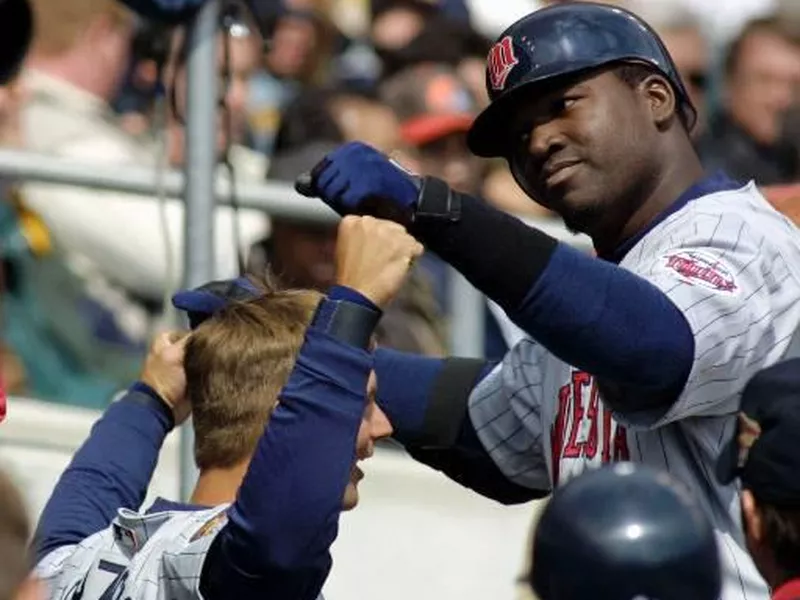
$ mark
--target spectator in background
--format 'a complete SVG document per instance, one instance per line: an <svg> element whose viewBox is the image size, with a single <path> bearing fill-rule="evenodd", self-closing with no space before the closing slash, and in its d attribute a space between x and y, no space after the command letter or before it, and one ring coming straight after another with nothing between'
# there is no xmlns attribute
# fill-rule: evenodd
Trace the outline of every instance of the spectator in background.
<svg viewBox="0 0 800 600"><path fill-rule="evenodd" d="M31 392L40 397L95 407L105 406L115 391L134 376L150 335L158 325L163 297L180 278L183 246L183 201L167 199L163 212L154 198L78 187L24 184L20 202L29 213L41 215L53 252L50 258L33 248L15 256L25 273L6 305L7 316L15 306L14 317L5 320L28 372ZM38 25L25 78L32 98L23 108L23 139L29 149L96 164L100 168L133 165L155 168L162 152L174 167L182 164L183 129L178 115L171 115L166 144L151 140L134 139L121 129L109 104L128 65L133 18L113 0L33 0ZM230 207L219 207L216 212L216 275L222 277L239 273ZM247 56L239 60L239 50L256 47L242 40L231 44L232 77L225 98L232 110L234 137L241 135L236 109L243 105L249 73ZM259 211L241 211L239 219L242 245L247 247L267 231L266 217ZM263 178L265 160L242 160L235 151L230 159L237 167L237 177ZM185 70L177 54L170 66L179 113L184 108ZM220 117L219 150L227 143Z"/></svg>
<svg viewBox="0 0 800 600"><path fill-rule="evenodd" d="M800 359L790 359L761 371L752 378L743 391L738 427L721 453L717 467L718 477L725 486L738 478L742 488L740 500L743 526L747 547L759 571L772 590L774 600L800 600L800 480L798 476L800 457L797 441L800 436Z"/></svg>
<svg viewBox="0 0 800 600"><path fill-rule="evenodd" d="M32 556L30 556L28 544L31 536L31 526L23 498L18 490L7 474L0 472L0 600L44 600L44 593L38 581L29 574L32 566Z"/></svg>
<svg viewBox="0 0 800 600"><path fill-rule="evenodd" d="M31 394L42 399L62 398L69 402L93 406L105 404L117 388L117 377L124 381L128 380L138 360L136 343L115 320L125 308L116 313L103 303L102 291L82 284L70 269L69 258L54 242L47 226L39 215L29 207L17 181L0 181L0 257L3 274L2 299L2 376L10 393ZM41 101L44 90L33 84L32 99L25 90L25 82L16 79L0 90L0 144L17 148L26 138L20 111L32 102ZM87 36L105 48L104 60L113 59L117 32L125 32L125 11L109 4ZM66 44L77 31L75 19L66 19L60 24L64 27L47 40L48 49ZM104 72L83 78L88 86L98 89L106 87ZM36 24L39 32L53 26L49 15ZM71 95L67 105L75 109L83 95ZM43 41L36 37L33 50L41 53Z"/></svg>
<svg viewBox="0 0 800 600"><path fill-rule="evenodd" d="M121 131L108 103L113 96L127 65L131 29L125 15L118 15L120 26L103 25L114 22L103 11L113 15L120 11L115 0L77 0L66 3L56 0L34 0L34 7L40 22L27 76L33 91L33 100L24 107L26 144L31 149L104 165L156 166L159 146L155 143L142 144ZM47 221L55 239L89 271L144 303L159 305L165 292L174 284L166 268L168 247L178 265L182 264L183 202L168 201L166 213L170 242L169 247L159 227L161 213L154 198L71 187L26 185L27 202ZM232 235L232 211L227 207L216 209L216 275L237 274L237 254ZM226 88L225 104L233 108L241 105L249 75L248 67L239 68L235 54L239 44L232 44L233 83ZM240 219L242 246L246 247L266 231L266 222L262 213L241 210ZM168 144L170 161L174 167L182 164L182 124L179 115L171 115ZM178 113L184 114L185 66L179 55L170 68L175 74ZM147 335L146 319L139 319L135 332L140 340ZM256 168L241 169L263 178L265 165L261 160ZM219 144L225 141L223 118L219 118ZM99 52L106 45L116 52ZM64 29L73 32L66 39ZM224 58L220 47L220 66ZM168 73L167 83L174 81Z"/></svg>
<svg viewBox="0 0 800 600"><path fill-rule="evenodd" d="M382 63L381 79L387 79L402 70L418 63L431 61L455 64L464 56L465 40L461 34L468 25L468 12L463 2L446 0L371 0L371 22L369 36L373 46Z"/></svg>
<svg viewBox="0 0 800 600"><path fill-rule="evenodd" d="M112 104L119 117L120 124L125 131L134 136L151 135L157 123L153 120L157 99L163 99L162 78L162 69L169 55L171 39L171 29L150 21L140 21L138 25L132 42L131 57L125 78Z"/></svg>
<svg viewBox="0 0 800 600"><path fill-rule="evenodd" d="M787 118L797 107L797 91L800 85L800 43L785 22L776 18L768 17L749 22L729 47L724 64L724 83L723 106L721 113L713 118L708 129L699 141L699 149L706 167L710 169L721 168L738 180L755 179L758 184L765 185L793 182L800 178L800 158L797 140L788 139Z"/></svg>
<svg viewBox="0 0 800 600"><path fill-rule="evenodd" d="M312 2L293 6L289 2L287 12L277 18L269 47L263 57L262 67L252 79L248 103L249 146L268 156L272 154L275 135L279 127L281 112L310 85L326 83L328 78L327 68L331 58L331 50L336 31L321 4Z"/></svg>
<svg viewBox="0 0 800 600"><path fill-rule="evenodd" d="M276 141L276 151L269 168L269 180L291 183L302 173L313 167L323 156L343 142L355 140L368 140L382 150L407 162L401 143L398 124L393 112L376 99L350 91L325 89L307 91L285 112ZM305 220L273 217L271 237L254 246L248 268L258 276L268 271L281 287L302 287L325 291L335 282L335 249L337 232L335 223L322 224ZM398 295L387 309L375 333L382 346L434 356L446 354L446 334L441 309L435 300L428 275L417 267L411 273Z"/></svg>
<svg viewBox="0 0 800 600"><path fill-rule="evenodd" d="M416 170L422 175L440 178L453 188L464 193L481 195L493 164L470 153L466 144L466 135L478 111L476 100L464 82L451 67L442 64L426 63L405 69L384 82L380 91L382 97L398 116L403 142L413 148ZM509 348L523 336L521 332L495 304L489 302L486 323L486 355L488 359L501 358ZM443 307L449 306L451 300L445 291L450 272L441 260L427 253L420 262L432 275L439 291L437 295ZM488 200L499 205L509 197L501 189L495 188ZM509 174L507 184L516 186ZM524 206L534 204L527 198Z"/></svg>
<svg viewBox="0 0 800 600"><path fill-rule="evenodd" d="M254 181L263 179L267 164L264 156L247 148L244 144L247 136L250 83L258 64L261 46L259 37L237 13L231 13L223 19L224 33L219 35L218 65L220 84L224 91L223 102L218 113L216 145L217 152L220 158L227 156L235 170L239 179ZM185 138L184 117L186 113L188 80L186 70L189 49L181 31L176 35L175 44L176 48L165 71L165 80L168 93L173 92L174 104L168 118L167 135L169 163L176 167L184 164ZM247 211L247 219L251 227L264 221L258 212Z"/></svg>
<svg viewBox="0 0 800 600"><path fill-rule="evenodd" d="M485 83L486 58L492 46L492 41L486 38L469 26L463 26L459 29L456 29L455 34L460 43L460 56L455 66L458 74L468 87L478 102L478 108L482 110L490 103Z"/></svg>
<svg viewBox="0 0 800 600"><path fill-rule="evenodd" d="M400 122L400 131L404 142L413 148L422 174L441 178L458 191L470 194L479 194L487 171L487 162L471 154L466 146L466 135L478 111L476 100L464 83L450 67L428 63L405 69L384 82L381 87L381 97L395 112Z"/></svg>

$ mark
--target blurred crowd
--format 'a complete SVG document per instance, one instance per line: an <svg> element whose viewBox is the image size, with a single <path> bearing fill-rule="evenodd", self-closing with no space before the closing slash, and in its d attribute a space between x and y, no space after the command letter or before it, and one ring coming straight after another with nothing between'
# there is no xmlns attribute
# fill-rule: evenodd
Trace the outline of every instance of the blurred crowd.
<svg viewBox="0 0 800 600"><path fill-rule="evenodd" d="M522 193L504 163L475 158L467 150L464 137L474 117L488 102L484 86L484 60L493 40L513 19L550 2L523 0L284 0L287 11L273 20L271 41L265 44L247 14L235 3L224 10L219 37L220 96L217 143L221 175L242 182L292 182L335 146L349 140L367 141L415 172L441 177L458 190L476 194L506 211L532 220L552 217ZM2 259L2 378L9 392L90 407L105 407L115 392L134 379L149 339L170 319L163 299L181 283L183 202L74 187L3 180L0 204L0 255ZM34 42L23 72L14 83L0 90L0 144L96 164L99 171L130 166L180 168L183 164L187 89L185 32L140 21L113 0L33 0L36 22ZM723 169L740 181L755 180L781 208L800 216L795 185L800 181L800 13L797 1L740 0L733 11L717 11L713 2L619 0L613 3L635 10L655 27L673 56L701 116L694 137L709 170ZM308 287L324 290L334 281L334 226L222 206L215 213L215 274L220 280L245 269L283 287ZM436 356L448 354L450 305L447 270L437 256L425 256L382 322L378 341L385 346ZM522 335L495 306L486 306L485 356L498 359Z"/></svg>

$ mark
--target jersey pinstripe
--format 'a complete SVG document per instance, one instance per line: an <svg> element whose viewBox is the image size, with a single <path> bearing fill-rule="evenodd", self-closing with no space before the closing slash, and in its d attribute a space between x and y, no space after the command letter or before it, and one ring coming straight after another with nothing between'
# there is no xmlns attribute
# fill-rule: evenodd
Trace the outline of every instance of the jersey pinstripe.
<svg viewBox="0 0 800 600"><path fill-rule="evenodd" d="M226 522L227 504L206 510L157 512L144 514L122 508L109 527L87 538L81 544L62 547L50 553L36 566L35 573L47 587L47 600L114 600L120 598L131 600L196 600L202 598L199 588L201 572L209 547Z"/></svg>
<svg viewBox="0 0 800 600"><path fill-rule="evenodd" d="M46 583L48 600L101 600L116 598L129 598L133 600L186 600L200 598L199 584L203 561L212 541L224 524L227 505L207 510L142 514L122 508L109 527L87 538L78 545L59 548L44 558L36 567L36 574Z"/></svg>
<svg viewBox="0 0 800 600"><path fill-rule="evenodd" d="M718 485L712 469L723 443L732 435L741 391L753 373L782 359L800 322L800 231L767 203L752 183L738 190L718 192L693 200L658 224L629 251L619 266L642 276L661 289L684 314L695 337L695 360L684 391L666 414L639 413L613 414L604 405L594 377L562 362L533 340L523 339L471 394L469 412L479 438L502 472L516 483L537 489L551 489L586 469L617 460L634 460L667 470L697 491L717 531L725 572L723 600L766 600L770 595L744 548L736 487Z"/></svg>

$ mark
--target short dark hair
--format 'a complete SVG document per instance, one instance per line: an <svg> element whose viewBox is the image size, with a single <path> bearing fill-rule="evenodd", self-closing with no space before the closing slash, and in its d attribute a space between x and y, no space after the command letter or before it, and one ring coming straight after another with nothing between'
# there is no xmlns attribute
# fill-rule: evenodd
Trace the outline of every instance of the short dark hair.
<svg viewBox="0 0 800 600"><path fill-rule="evenodd" d="M780 38L790 44L800 46L800 33L787 20L771 15L749 21L729 45L725 54L723 66L725 76L729 78L739 65L744 45L748 39L754 35L761 33L769 34Z"/></svg>
<svg viewBox="0 0 800 600"><path fill-rule="evenodd" d="M632 87L636 87L638 85L648 77L653 74L657 74L657 71L647 65L639 63L621 63L614 70L615 74L625 83Z"/></svg>
<svg viewBox="0 0 800 600"><path fill-rule="evenodd" d="M775 561L778 567L793 578L800 577L800 508L780 508L767 504L761 504L759 507L762 513L764 528L765 543L771 549Z"/></svg>
<svg viewBox="0 0 800 600"><path fill-rule="evenodd" d="M685 101L680 95L674 84L668 78L655 68L643 63L621 63L615 67L614 72L620 80L632 88L636 87L648 77L652 75L658 75L665 79L670 85L676 100L676 113L684 127L688 130L687 112L680 107Z"/></svg>

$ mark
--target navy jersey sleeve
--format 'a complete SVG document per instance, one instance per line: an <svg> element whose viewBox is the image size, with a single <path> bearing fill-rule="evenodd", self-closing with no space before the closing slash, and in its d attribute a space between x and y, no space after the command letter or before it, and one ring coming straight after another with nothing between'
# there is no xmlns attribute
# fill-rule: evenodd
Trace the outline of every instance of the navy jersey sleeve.
<svg viewBox="0 0 800 600"><path fill-rule="evenodd" d="M425 187L420 200L422 209L428 205L450 207L447 220L434 211L424 210L413 226L413 233L428 247L460 271L470 282L500 305L514 322L561 360L616 384L617 390L626 390L619 400L630 400L641 408L644 402L671 403L686 383L694 353L694 339L686 318L662 291L646 280L614 264L582 253L471 196L457 193L442 185Z"/></svg>
<svg viewBox="0 0 800 600"><path fill-rule="evenodd" d="M144 500L164 439L172 427L172 416L165 404L158 399L154 391L141 383L135 385L123 398L111 405L94 425L88 438L76 453L57 483L41 515L34 542L36 561L59 547L77 544L87 537L107 527L119 508L138 509Z"/></svg>

